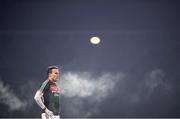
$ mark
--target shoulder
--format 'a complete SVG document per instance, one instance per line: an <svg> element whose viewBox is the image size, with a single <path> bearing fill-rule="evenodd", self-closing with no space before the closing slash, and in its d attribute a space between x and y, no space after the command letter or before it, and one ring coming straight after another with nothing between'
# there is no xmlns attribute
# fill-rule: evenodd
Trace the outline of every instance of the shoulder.
<svg viewBox="0 0 180 119"><path fill-rule="evenodd" d="M42 84L43 85L47 85L49 82L49 80L45 80Z"/></svg>
<svg viewBox="0 0 180 119"><path fill-rule="evenodd" d="M42 89L43 89L49 84L49 80L46 80L42 83L41 88Z"/></svg>

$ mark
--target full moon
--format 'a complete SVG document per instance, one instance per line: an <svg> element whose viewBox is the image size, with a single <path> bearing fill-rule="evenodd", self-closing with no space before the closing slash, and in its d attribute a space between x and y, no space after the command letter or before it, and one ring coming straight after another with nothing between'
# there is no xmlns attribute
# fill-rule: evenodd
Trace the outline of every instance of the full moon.
<svg viewBox="0 0 180 119"><path fill-rule="evenodd" d="M93 37L91 38L90 39L90 43L95 44L95 45L99 44L101 40L100 39L99 37Z"/></svg>

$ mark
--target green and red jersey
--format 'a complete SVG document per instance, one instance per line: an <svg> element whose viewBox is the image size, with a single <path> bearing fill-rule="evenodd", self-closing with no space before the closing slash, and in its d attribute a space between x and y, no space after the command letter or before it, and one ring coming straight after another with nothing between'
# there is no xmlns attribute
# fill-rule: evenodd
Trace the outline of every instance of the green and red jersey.
<svg viewBox="0 0 180 119"><path fill-rule="evenodd" d="M40 89L43 93L43 97L44 103L47 108L52 111L54 115L58 115L59 114L60 102L60 91L58 87L57 83L49 80L45 80L47 81L44 81L40 88Z"/></svg>

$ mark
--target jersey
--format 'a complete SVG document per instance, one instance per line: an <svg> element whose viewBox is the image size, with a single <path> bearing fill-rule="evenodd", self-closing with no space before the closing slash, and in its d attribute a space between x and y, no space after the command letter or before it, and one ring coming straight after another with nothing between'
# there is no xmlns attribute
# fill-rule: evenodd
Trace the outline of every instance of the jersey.
<svg viewBox="0 0 180 119"><path fill-rule="evenodd" d="M57 83L49 80L45 80L47 81L44 81L40 88L40 89L43 93L43 98L44 104L48 109L52 111L54 115L59 115L59 112L60 108L59 110L60 104L60 93L59 93L60 91L58 87Z"/></svg>

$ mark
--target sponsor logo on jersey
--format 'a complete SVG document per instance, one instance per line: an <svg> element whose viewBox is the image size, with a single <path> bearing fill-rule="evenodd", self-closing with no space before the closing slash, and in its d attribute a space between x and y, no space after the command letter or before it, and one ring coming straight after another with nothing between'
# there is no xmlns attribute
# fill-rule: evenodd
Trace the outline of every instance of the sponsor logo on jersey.
<svg viewBox="0 0 180 119"><path fill-rule="evenodd" d="M51 85L50 88L51 91L57 91L58 90L57 86L53 85Z"/></svg>

